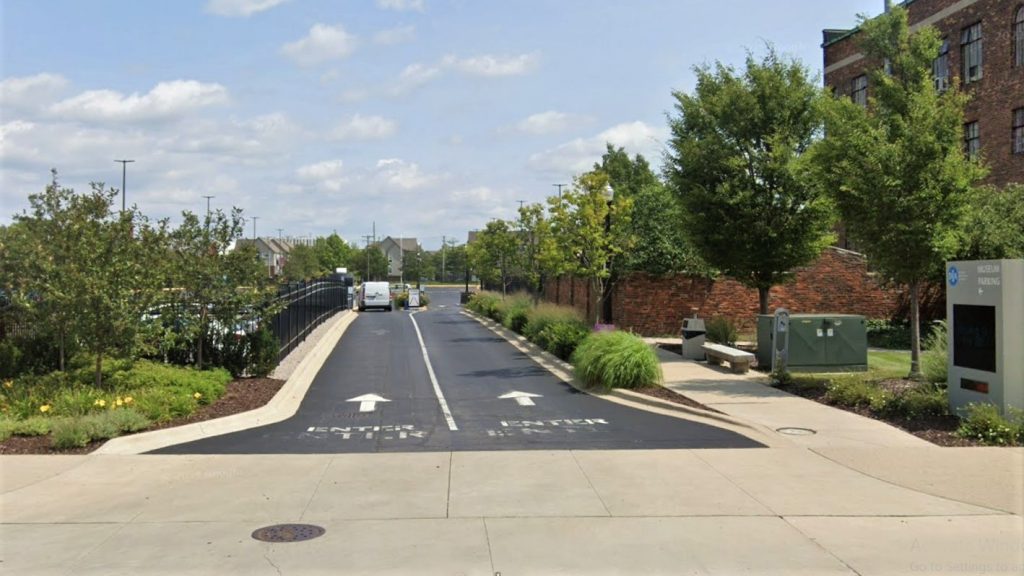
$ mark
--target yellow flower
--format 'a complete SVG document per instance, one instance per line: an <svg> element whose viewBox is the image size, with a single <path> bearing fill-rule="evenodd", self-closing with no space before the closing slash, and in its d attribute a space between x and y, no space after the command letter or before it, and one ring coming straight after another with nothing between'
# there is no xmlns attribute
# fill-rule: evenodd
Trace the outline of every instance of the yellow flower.
<svg viewBox="0 0 1024 576"><path fill-rule="evenodd" d="M39 407L40 412L45 413L49 411L50 411L51 407L50 405L46 404Z"/></svg>
<svg viewBox="0 0 1024 576"><path fill-rule="evenodd" d="M129 404L133 402L133 398L130 396L126 396L124 399L124 403L127 404Z"/></svg>
<svg viewBox="0 0 1024 576"><path fill-rule="evenodd" d="M9 389L13 387L13 381L11 380L7 380L3 382L3 387Z"/></svg>
<svg viewBox="0 0 1024 576"><path fill-rule="evenodd" d="M122 398L118 397L116 400L116 406L122 406L124 402L123 402Z"/></svg>
<svg viewBox="0 0 1024 576"><path fill-rule="evenodd" d="M202 397L202 394L198 392L195 392L193 395L194 398L198 400L199 399Z"/></svg>
<svg viewBox="0 0 1024 576"><path fill-rule="evenodd" d="M104 407L106 406L106 401L103 399L97 399L94 403L95 406Z"/></svg>

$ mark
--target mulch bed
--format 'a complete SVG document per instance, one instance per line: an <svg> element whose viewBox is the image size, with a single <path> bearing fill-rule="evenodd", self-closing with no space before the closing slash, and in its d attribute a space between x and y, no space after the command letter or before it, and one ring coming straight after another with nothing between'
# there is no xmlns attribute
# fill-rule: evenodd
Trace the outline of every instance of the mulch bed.
<svg viewBox="0 0 1024 576"><path fill-rule="evenodd" d="M960 424L960 419L954 415L936 416L923 416L911 420L877 415L865 407L851 407L839 405L828 402L825 396L826 391L822 388L810 388L793 385L778 384L778 389L834 407L887 423L934 444L946 447L986 446L984 443L968 438L963 438L955 434ZM908 379L889 379L878 382L880 386L898 394L919 385L919 383Z"/></svg>
<svg viewBox="0 0 1024 576"><path fill-rule="evenodd" d="M722 414L722 412L710 407L704 405L684 395L667 388L660 386L652 386L638 389L632 389L632 391L663 400L690 407L711 412Z"/></svg>
<svg viewBox="0 0 1024 576"><path fill-rule="evenodd" d="M227 384L225 394L214 403L202 407L189 416L159 423L146 430L150 431L174 427L192 423L214 419L255 409L267 404L284 384L283 380L264 378L237 379ZM0 443L0 454L87 454L99 448L105 441L98 441L81 448L58 450L51 447L50 435L29 437L13 436Z"/></svg>

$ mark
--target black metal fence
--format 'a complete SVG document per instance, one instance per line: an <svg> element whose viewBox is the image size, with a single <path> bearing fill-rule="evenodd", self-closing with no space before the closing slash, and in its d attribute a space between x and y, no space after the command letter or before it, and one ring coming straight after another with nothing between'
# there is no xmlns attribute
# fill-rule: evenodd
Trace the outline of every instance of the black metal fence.
<svg viewBox="0 0 1024 576"><path fill-rule="evenodd" d="M336 313L349 307L348 288L352 283L344 278L328 278L303 282L293 282L281 286L277 297L278 303L283 304L283 308L271 321L271 329L279 344L279 359L283 359L318 326Z"/></svg>

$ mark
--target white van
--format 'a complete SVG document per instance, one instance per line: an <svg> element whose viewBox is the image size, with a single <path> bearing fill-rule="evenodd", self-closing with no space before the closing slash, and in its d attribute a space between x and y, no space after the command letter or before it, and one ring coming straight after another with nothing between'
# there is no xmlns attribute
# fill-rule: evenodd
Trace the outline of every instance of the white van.
<svg viewBox="0 0 1024 576"><path fill-rule="evenodd" d="M393 302L388 282L365 282L360 286L357 298L358 311L364 311L369 308L381 308L389 311L393 311Z"/></svg>

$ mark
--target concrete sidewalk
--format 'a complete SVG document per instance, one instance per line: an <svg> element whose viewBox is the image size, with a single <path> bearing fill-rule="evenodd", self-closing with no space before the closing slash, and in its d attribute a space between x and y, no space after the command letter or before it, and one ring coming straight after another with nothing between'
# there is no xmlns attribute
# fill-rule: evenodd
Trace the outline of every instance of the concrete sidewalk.
<svg viewBox="0 0 1024 576"><path fill-rule="evenodd" d="M724 450L446 453L290 456L0 456L0 571L9 574L504 574L906 574L934 572L1019 574L1024 567L1022 501L1024 449L884 448ZM307 522L326 528L326 535L304 543L266 544L249 537L256 528L283 522Z"/></svg>
<svg viewBox="0 0 1024 576"><path fill-rule="evenodd" d="M808 447L828 447L839 446L932 447L931 443L883 422L831 407L772 388L766 375L753 371L743 374L734 374L728 368L684 359L679 355L656 347L666 387L746 423L758 426L766 433L778 435L778 429L797 428L813 430L813 435L785 435L786 439L796 445Z"/></svg>

